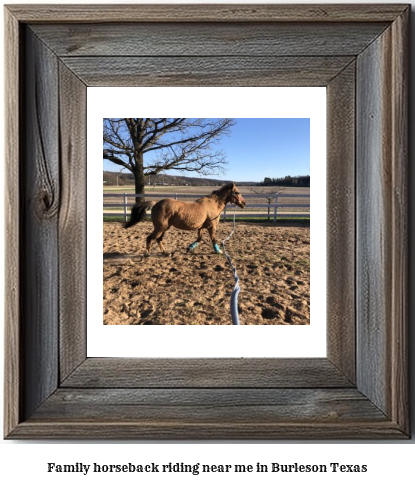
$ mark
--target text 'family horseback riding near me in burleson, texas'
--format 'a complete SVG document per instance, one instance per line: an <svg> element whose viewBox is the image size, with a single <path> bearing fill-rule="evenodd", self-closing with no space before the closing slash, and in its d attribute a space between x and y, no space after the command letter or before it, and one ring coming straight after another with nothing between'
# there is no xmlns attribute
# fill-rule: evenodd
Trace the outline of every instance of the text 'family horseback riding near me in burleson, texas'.
<svg viewBox="0 0 415 488"><path fill-rule="evenodd" d="M287 464L273 463L263 464L259 462L252 464L205 464L201 463L189 464L182 462L163 464L158 463L134 464L130 462L125 464L101 464L97 463L89 464L79 462L74 464L65 464L47 463L47 473L78 473L86 475L93 473L187 473L195 475L207 473L365 473L369 470L367 464L345 464L334 462L327 464L303 464L299 463Z"/></svg>

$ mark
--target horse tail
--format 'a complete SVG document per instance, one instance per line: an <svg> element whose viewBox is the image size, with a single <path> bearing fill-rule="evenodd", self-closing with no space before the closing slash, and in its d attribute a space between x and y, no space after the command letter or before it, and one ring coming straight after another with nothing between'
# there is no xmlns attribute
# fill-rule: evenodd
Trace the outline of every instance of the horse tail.
<svg viewBox="0 0 415 488"><path fill-rule="evenodd" d="M144 220L146 216L146 210L151 207L156 203L152 201L148 201L146 202L142 202L138 203L132 208L130 218L128 222L124 225L124 228L128 228Z"/></svg>

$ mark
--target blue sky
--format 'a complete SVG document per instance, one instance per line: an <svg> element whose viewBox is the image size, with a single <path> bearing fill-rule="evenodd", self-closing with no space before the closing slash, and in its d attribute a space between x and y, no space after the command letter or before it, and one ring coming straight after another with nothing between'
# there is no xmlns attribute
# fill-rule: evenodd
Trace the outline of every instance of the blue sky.
<svg viewBox="0 0 415 488"><path fill-rule="evenodd" d="M222 144L228 158L226 178L238 181L246 180L253 181L260 181L267 177L275 178L287 176L306 175L310 174L310 119L236 119L236 124L232 127L232 136L222 139Z"/></svg>
<svg viewBox="0 0 415 488"><path fill-rule="evenodd" d="M235 181L261 181L266 177L274 178L287 176L310 175L310 119L303 118L255 119L246 119L233 119L237 122L231 129L231 135L222 137L218 145L224 152L228 161L224 174L212 178L229 179ZM104 160L104 170L119 171L120 167ZM193 172L184 176L196 176ZM178 174L173 171L167 174Z"/></svg>

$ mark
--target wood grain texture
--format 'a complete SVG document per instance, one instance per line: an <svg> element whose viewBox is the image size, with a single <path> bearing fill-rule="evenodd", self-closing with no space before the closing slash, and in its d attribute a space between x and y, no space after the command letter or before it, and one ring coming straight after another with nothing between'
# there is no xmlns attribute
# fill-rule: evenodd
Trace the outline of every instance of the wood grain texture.
<svg viewBox="0 0 415 488"><path fill-rule="evenodd" d="M80 24L32 25L33 30L59 57L84 56L205 56L207 52L212 56L317 56L357 56L387 28L388 23L348 23L334 24L326 23L303 23L277 24L261 23L231 24L199 23L189 24L185 23L107 24Z"/></svg>
<svg viewBox="0 0 415 488"><path fill-rule="evenodd" d="M57 328L59 309L58 282L58 213L60 197L59 144L59 100L58 59L31 32L25 31L26 56L25 61L26 90L25 95L26 105L24 114L25 128L24 162L22 166L23 201L22 205L22 240L23 246L21 258L24 271L24 279L22 283L22 298L23 350L24 392L24 415L28 416L38 407L41 402L55 390L58 384L57 360L58 356L58 332Z"/></svg>
<svg viewBox="0 0 415 488"><path fill-rule="evenodd" d="M7 227L12 239L7 255L16 269L8 270L11 286L7 321L6 413L5 432L6 438L195 439L403 439L408 437L407 370L407 280L406 199L407 123L406 60L408 6L401 6L264 6L135 6L14 6L7 10L8 59L10 100L8 107L11 147L7 152L10 188L20 191L19 195L8 193ZM216 83L254 84L263 82L263 86L308 80L328 87L329 172L329 215L342 223L329 224L329 316L328 359L167 360L85 358L84 275L76 279L83 270L85 221L77 198L83 200L85 84L103 84L113 75L119 84L142 83L186 84L207 83L208 69ZM163 23L166 31L177 36L178 45L156 47L168 56L150 59L142 55L149 46L132 57L84 56L88 49L101 53L105 45L87 25L79 26L56 46L71 55L61 57L48 47L61 27L55 23L107 24L121 21ZM340 54L329 59L321 54L333 48L324 46L335 38L334 28L343 29L345 22L354 24L348 32L370 33L360 52L347 56L352 41L345 39L343 50L333 41ZM322 27L314 24L339 22L323 36L309 43L316 52L307 59L297 56L295 37L303 38L299 23L310 23L305 34ZM198 22L206 48L200 57L187 54L200 50L201 41L194 46L180 38L178 22ZM356 269L356 336L353 332L352 269ZM115 38L123 54L134 48L126 37L121 43L119 34ZM241 49L241 41L251 56L227 55ZM264 39L256 28L259 21L272 39ZM286 56L270 57L272 50L285 48ZM351 165L356 146L355 186ZM235 28L238 23L242 32L249 25L247 40ZM162 32L149 23L143 31ZM26 57L12 60L24 47ZM211 22L212 34L200 22ZM356 138L353 134L353 114L356 118ZM285 22L290 22L292 33L288 34ZM171 56L176 52L185 53L183 58ZM277 37L280 26L286 38ZM356 105L351 109L355 86ZM354 342L357 358L354 366Z"/></svg>
<svg viewBox="0 0 415 488"><path fill-rule="evenodd" d="M369 47L358 59L357 70L358 95L357 102L358 111L357 122L357 317L357 333L359 337L357 353L358 369L358 385L364 393L374 400L384 412L390 414L390 402L388 386L389 380L388 362L390 358L388 351L391 338L390 334L391 308L391 262L390 257L391 227L391 175L390 144L386 141L390 135L390 56L388 47L390 40L389 30L383 37ZM369 355L365 352L369 344L373 353Z"/></svg>
<svg viewBox="0 0 415 488"><path fill-rule="evenodd" d="M332 389L255 389L198 388L194 389L124 389L72 389L62 388L44 402L31 419L38 421L86 421L97 418L109 421L162 423L167 422L188 422L201 424L222 422L239 424L256 422L261 425L279 421L304 423L315 421L340 425L348 422L369 420L384 421L388 420L376 407L354 388ZM62 412L62 405L66 406Z"/></svg>
<svg viewBox="0 0 415 488"><path fill-rule="evenodd" d="M108 388L134 388L150 387L157 388L212 388L217 387L250 388L293 388L350 387L352 384L339 369L334 366L326 359L224 359L169 359L89 358L61 385L65 387L78 388L85 387Z"/></svg>
<svg viewBox="0 0 415 488"><path fill-rule="evenodd" d="M21 394L22 382L20 366L20 359L22 352L20 346L20 330L19 326L21 318L20 297L21 278L20 259L20 205L19 201L20 187L20 141L19 94L20 79L19 64L20 55L19 36L19 25L15 18L6 9L5 14L5 46L6 50L5 65L5 91L7 95L5 99L5 109L6 113L5 134L5 174L6 182L5 187L5 257L7 265L5 269L5 322L5 367L4 396L5 400L4 415L4 433L6 434L12 430L18 425L20 418L19 407L21 403Z"/></svg>
<svg viewBox="0 0 415 488"><path fill-rule="evenodd" d="M62 58L65 65L90 86L326 86L354 58L346 56L340 57L233 57L230 64L228 57L212 57L184 57L180 58L168 57L85 57Z"/></svg>
<svg viewBox="0 0 415 488"><path fill-rule="evenodd" d="M358 59L358 98L357 211L358 215L357 228L358 241L357 254L357 294L358 298L357 333L359 337L357 353L359 389L375 402L386 414L400 423L403 429L408 430L407 417L408 402L407 381L407 305L406 301L407 277L407 117L406 40L401 34L399 43L394 37L408 21L406 14L376 42L371 45ZM370 346L372 352L369 356L366 352Z"/></svg>
<svg viewBox="0 0 415 488"><path fill-rule="evenodd" d="M82 5L81 9L79 5L39 5L34 6L22 5L11 5L7 7L19 21L28 23L89 22L105 23L112 22L208 22L294 22L362 22L370 20L372 22L391 22L407 9L407 5L400 4L326 5L314 5L310 4L296 5L207 5Z"/></svg>
<svg viewBox="0 0 415 488"><path fill-rule="evenodd" d="M391 336L391 418L403 427L404 431L409 431L408 352L409 347L408 328L409 321L408 316L409 257L408 228L408 164L409 158L408 154L409 86L408 78L409 68L409 41L408 37L410 17L410 13L407 9L391 26L391 42L395 48L392 52L391 82L392 98L391 154L392 162L392 261L392 299L391 310L393 322Z"/></svg>
<svg viewBox="0 0 415 488"><path fill-rule="evenodd" d="M380 421L372 420L340 423L336 422L287 422L281 421L260 423L254 420L246 423L230 422L209 422L201 424L190 420L175 422L168 421L160 422L155 422L150 419L142 422L114 422L105 420L97 421L64 422L40 421L28 421L21 424L11 433L9 439L75 439L100 440L104 439L121 440L221 440L305 440L337 440L341 439L358 440L404 440L406 437L395 423L387 420Z"/></svg>
<svg viewBox="0 0 415 488"><path fill-rule="evenodd" d="M86 255L86 131L85 117L87 89L86 85L60 62L59 67L59 83L60 91L59 110L60 164L60 204L58 226L59 269L59 325L60 363L59 372L61 381L73 371L86 357L86 278L85 262L81 257Z"/></svg>
<svg viewBox="0 0 415 488"><path fill-rule="evenodd" d="M328 136L327 147L327 284L327 349L329 359L354 383L356 376L355 351L356 344L355 337L355 244L356 240L355 227L355 65L353 61L327 86L327 132Z"/></svg>

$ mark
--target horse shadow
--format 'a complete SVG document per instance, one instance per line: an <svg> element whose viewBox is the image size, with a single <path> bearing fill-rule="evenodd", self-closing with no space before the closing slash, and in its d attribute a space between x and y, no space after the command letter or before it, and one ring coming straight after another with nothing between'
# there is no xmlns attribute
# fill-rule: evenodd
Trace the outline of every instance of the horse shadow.
<svg viewBox="0 0 415 488"><path fill-rule="evenodd" d="M106 252L108 253L103 253L103 261L105 265L105 263L120 264L124 263L129 260L131 261L137 260L140 256L135 255L131 254L127 254L116 252Z"/></svg>

